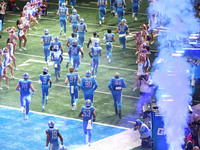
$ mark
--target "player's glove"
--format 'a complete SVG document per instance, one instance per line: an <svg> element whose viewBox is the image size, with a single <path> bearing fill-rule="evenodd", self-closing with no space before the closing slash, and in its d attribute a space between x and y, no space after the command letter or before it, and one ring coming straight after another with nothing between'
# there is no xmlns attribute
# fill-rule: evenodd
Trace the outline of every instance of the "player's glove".
<svg viewBox="0 0 200 150"><path fill-rule="evenodd" d="M80 57L83 58L85 56L83 55Z"/></svg>
<svg viewBox="0 0 200 150"><path fill-rule="evenodd" d="M35 95L35 92L32 92L32 95Z"/></svg>
<svg viewBox="0 0 200 150"><path fill-rule="evenodd" d="M50 51L53 51L53 46L50 46Z"/></svg>
<svg viewBox="0 0 200 150"><path fill-rule="evenodd" d="M90 53L89 54L89 55L92 59L92 54Z"/></svg>
<svg viewBox="0 0 200 150"><path fill-rule="evenodd" d="M95 122L95 118L94 117L92 121Z"/></svg>

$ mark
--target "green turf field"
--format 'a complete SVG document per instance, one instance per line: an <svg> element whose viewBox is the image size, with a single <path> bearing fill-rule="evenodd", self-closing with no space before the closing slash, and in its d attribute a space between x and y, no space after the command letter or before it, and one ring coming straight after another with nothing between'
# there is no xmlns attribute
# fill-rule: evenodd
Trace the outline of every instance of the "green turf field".
<svg viewBox="0 0 200 150"><path fill-rule="evenodd" d="M131 37L127 39L127 46L125 55L122 54L122 50L119 46L119 40L117 32L116 34L117 23L117 19L110 14L110 6L108 6L108 10L106 14L105 24L99 28L98 23L98 9L96 5L96 1L83 1L78 0L77 6L78 14L84 19L88 29L85 42L87 42L92 35L93 32L97 32L101 40L101 45L103 49L97 76L97 81L99 85L95 94L94 101L97 116L96 121L103 123L128 127L132 127L132 124L127 121L132 121L137 118L136 112L137 98L139 95L139 90L132 92L134 82L135 78L134 73L137 68L135 51L136 45L136 41ZM8 91L5 87L5 81L2 81L3 88L0 92L0 105L3 105L15 107L20 107L19 92L15 90L18 80L22 78L24 72L28 72L30 76L30 80L34 81L33 85L35 89L35 95L32 96L32 101L30 105L30 109L35 111L42 112L41 95L41 90L40 86L37 82L39 77L45 64L40 61L44 61L43 46L40 41L45 29L49 29L50 34L54 36L59 34L60 28L59 17L56 13L58 7L57 4L57 0L48 0L49 5L48 9L49 15L42 17L37 25L37 30L33 29L33 24L31 24L32 31L30 31L30 35L27 36L27 51L18 52L18 43L15 56L17 65L19 69L18 71L14 71L15 80L9 78L9 84L10 88ZM57 83L54 76L54 71L53 66L49 66L49 71L52 75L53 86L50 90L48 105L46 107L44 113L54 114L67 117L78 118L79 111L84 103L82 91L80 91L77 111L71 111L71 104L70 106L71 99L68 88L64 85L65 76L68 71L65 66L67 61L67 56L66 54L64 60L62 63L60 80ZM111 77L113 77L115 72L119 72L121 77L125 78L127 88L123 90L122 117L121 121L116 114L115 116L112 96L107 86ZM134 21L131 17L131 4L128 0L126 3L127 5L125 17L129 26L130 32L140 31L139 26L144 23L147 23L147 15L144 13L148 5L147 0L144 0L141 5L139 12L138 21ZM110 65L106 59L106 49L102 39L108 28L111 28L115 35L116 41L114 44L112 54L112 62ZM84 57L81 61L79 72L80 77L84 77L86 71L91 69L90 62L91 64L91 59L88 54L89 49L86 48L86 43L84 44ZM19 17L19 12L14 14L8 13L5 17L5 23L3 28L5 29L10 26L16 26L16 22ZM72 34L72 28L68 22L67 25L67 37L59 36L64 48L64 53L68 53L68 47L66 47L66 39ZM6 40L9 34L5 32L1 32L2 36L0 40L0 48L6 47ZM17 4L21 6L25 5L25 2L17 1ZM154 53L152 53L151 60L154 58ZM71 14L72 9L69 9L69 14ZM10 78L10 70L7 71ZM26 62L26 65L19 66ZM155 49L153 45L151 49ZM89 9L92 7L96 9Z"/></svg>

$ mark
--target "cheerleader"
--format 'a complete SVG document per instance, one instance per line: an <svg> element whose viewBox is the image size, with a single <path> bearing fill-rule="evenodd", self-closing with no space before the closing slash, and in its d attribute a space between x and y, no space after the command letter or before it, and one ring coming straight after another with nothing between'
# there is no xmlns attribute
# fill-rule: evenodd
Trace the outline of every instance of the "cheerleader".
<svg viewBox="0 0 200 150"><path fill-rule="evenodd" d="M6 67L4 67L2 62L0 60L0 90L2 90L1 82L2 78L5 78L6 80L6 88L9 89L8 80L8 76L6 75L7 69L6 71ZM0 49L0 56L2 52Z"/></svg>
<svg viewBox="0 0 200 150"><path fill-rule="evenodd" d="M14 67L15 65L15 70L19 70L18 69L16 66L16 60L13 52L14 52L13 48L14 50L14 45L9 37L7 40L7 47L9 50L9 54L13 61Z"/></svg>
<svg viewBox="0 0 200 150"><path fill-rule="evenodd" d="M20 20L17 20L18 36L19 38L19 51L23 51L21 49L21 44L23 39L24 41L24 45L23 49L26 50L26 48L25 48L27 40L26 35L25 35L23 30L24 30L23 24L22 24Z"/></svg>

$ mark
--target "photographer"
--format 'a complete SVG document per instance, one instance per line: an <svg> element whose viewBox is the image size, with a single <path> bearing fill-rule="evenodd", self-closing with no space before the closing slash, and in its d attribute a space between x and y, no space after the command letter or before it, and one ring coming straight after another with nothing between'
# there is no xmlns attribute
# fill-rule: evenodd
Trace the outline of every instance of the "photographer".
<svg viewBox="0 0 200 150"><path fill-rule="evenodd" d="M1 0L0 7L0 20L2 20L2 30L3 28L3 22L6 8L7 7L3 0Z"/></svg>
<svg viewBox="0 0 200 150"><path fill-rule="evenodd" d="M193 133L193 137L195 144L194 142L194 146L199 146L198 137L200 134L200 122L199 117L196 113L194 116L194 121L189 123L189 126Z"/></svg>

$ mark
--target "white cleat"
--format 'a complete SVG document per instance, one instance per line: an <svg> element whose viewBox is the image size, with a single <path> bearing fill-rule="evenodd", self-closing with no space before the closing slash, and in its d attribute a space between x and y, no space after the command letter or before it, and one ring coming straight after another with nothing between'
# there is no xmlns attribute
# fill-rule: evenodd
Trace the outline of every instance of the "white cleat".
<svg viewBox="0 0 200 150"><path fill-rule="evenodd" d="M29 30L32 30L30 27Z"/></svg>
<svg viewBox="0 0 200 150"><path fill-rule="evenodd" d="M25 115L25 120L28 120L28 115Z"/></svg>
<svg viewBox="0 0 200 150"><path fill-rule="evenodd" d="M28 50L24 47L23 48L24 50Z"/></svg>
<svg viewBox="0 0 200 150"><path fill-rule="evenodd" d="M149 44L153 44L155 42L153 41Z"/></svg>
<svg viewBox="0 0 200 150"><path fill-rule="evenodd" d="M115 14L115 18L118 18L118 16L119 15Z"/></svg>
<svg viewBox="0 0 200 150"><path fill-rule="evenodd" d="M107 62L109 60L109 56L107 56Z"/></svg>
<svg viewBox="0 0 200 150"><path fill-rule="evenodd" d="M20 51L22 51L21 47L19 50Z"/></svg>
<svg viewBox="0 0 200 150"><path fill-rule="evenodd" d="M109 59L109 63L111 63L111 59Z"/></svg>
<svg viewBox="0 0 200 150"><path fill-rule="evenodd" d="M123 47L121 44L120 46L121 50Z"/></svg>
<svg viewBox="0 0 200 150"><path fill-rule="evenodd" d="M75 101L73 104L74 110L77 110L77 103Z"/></svg>
<svg viewBox="0 0 200 150"><path fill-rule="evenodd" d="M16 67L14 69L16 70L20 70Z"/></svg>
<svg viewBox="0 0 200 150"><path fill-rule="evenodd" d="M13 79L15 79L15 77L13 76L10 77Z"/></svg>
<svg viewBox="0 0 200 150"><path fill-rule="evenodd" d="M47 67L49 67L49 61L47 61Z"/></svg>
<svg viewBox="0 0 200 150"><path fill-rule="evenodd" d="M102 19L102 23L104 23L104 16Z"/></svg>
<svg viewBox="0 0 200 150"><path fill-rule="evenodd" d="M73 105L72 107L72 111L76 110L75 109Z"/></svg>
<svg viewBox="0 0 200 150"><path fill-rule="evenodd" d="M66 36L66 33L64 33L64 36Z"/></svg>
<svg viewBox="0 0 200 150"><path fill-rule="evenodd" d="M135 19L136 22L138 20L136 16Z"/></svg>
<svg viewBox="0 0 200 150"><path fill-rule="evenodd" d="M0 87L0 91L1 90L4 88Z"/></svg>
<svg viewBox="0 0 200 150"><path fill-rule="evenodd" d="M36 20L37 25L38 23L38 21Z"/></svg>
<svg viewBox="0 0 200 150"><path fill-rule="evenodd" d="M136 86L133 90L133 93L137 88Z"/></svg>
<svg viewBox="0 0 200 150"><path fill-rule="evenodd" d="M101 21L99 21L99 25L101 26Z"/></svg>
<svg viewBox="0 0 200 150"><path fill-rule="evenodd" d="M4 86L8 89L9 89L9 86L8 85Z"/></svg>
<svg viewBox="0 0 200 150"><path fill-rule="evenodd" d="M135 17L135 13L133 13L132 16L133 19Z"/></svg>

